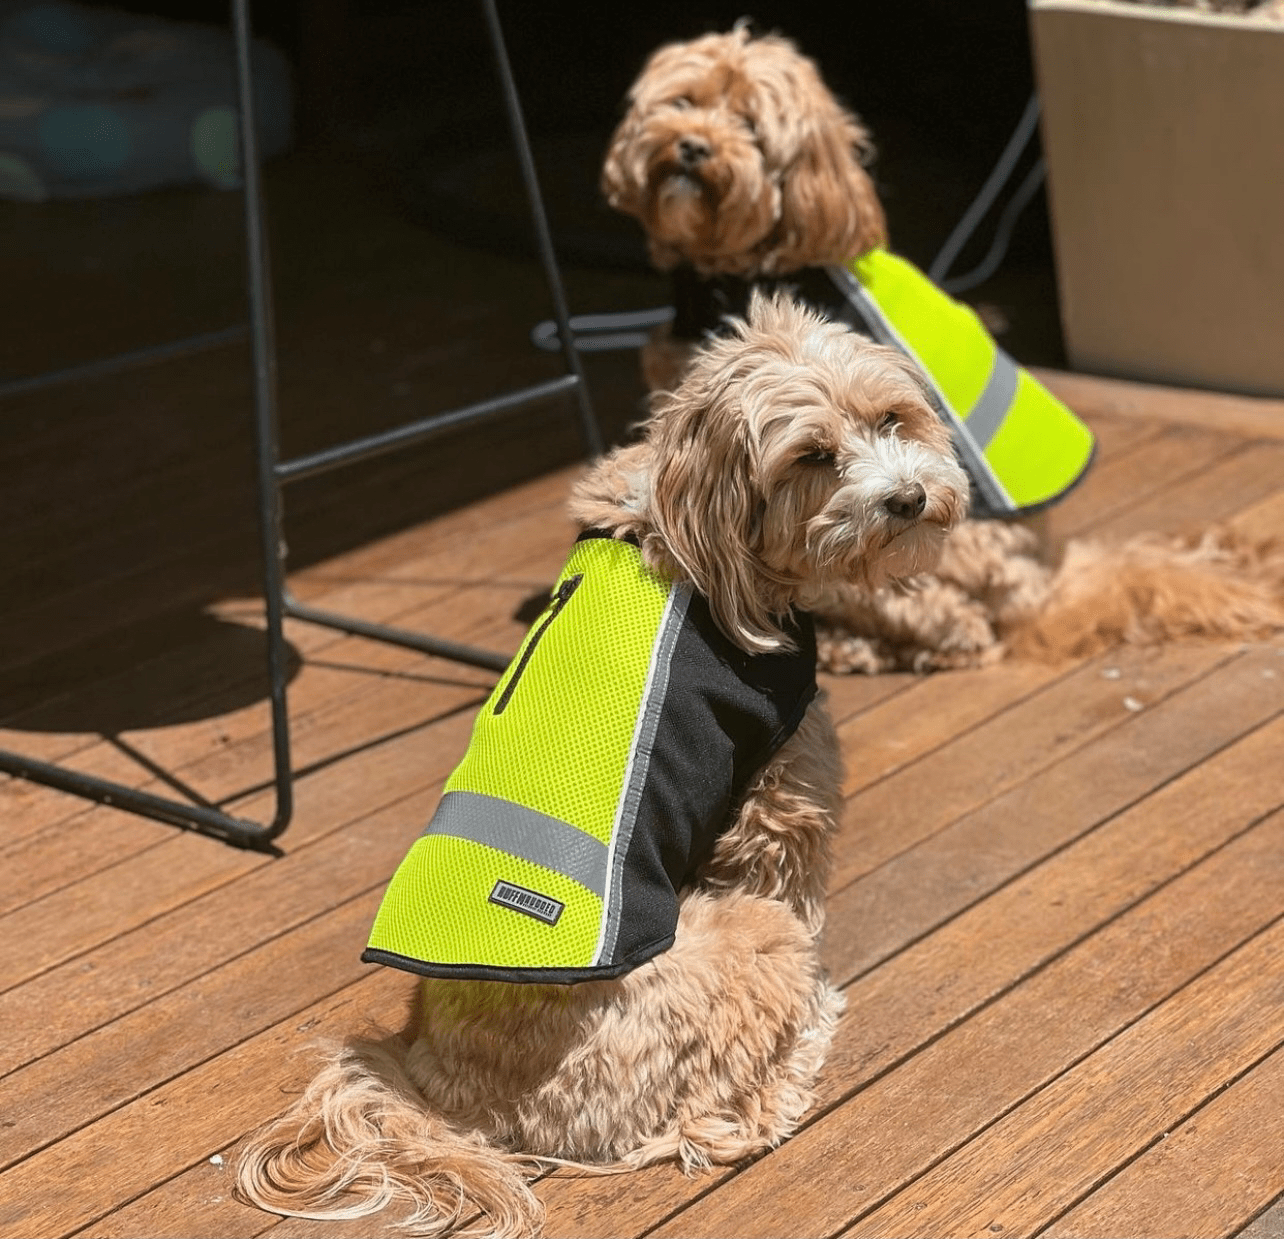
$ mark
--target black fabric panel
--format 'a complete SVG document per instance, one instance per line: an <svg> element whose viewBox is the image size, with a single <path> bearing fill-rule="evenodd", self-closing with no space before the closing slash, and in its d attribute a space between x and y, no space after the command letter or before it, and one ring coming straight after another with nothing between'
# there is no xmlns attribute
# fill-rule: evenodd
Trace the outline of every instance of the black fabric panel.
<svg viewBox="0 0 1284 1239"><path fill-rule="evenodd" d="M637 953L641 944L672 933L677 918L677 893L709 857L716 839L730 824L749 785L772 754L794 733L817 690L814 622L808 614L790 622L788 630L798 644L798 653L750 656L731 643L714 625L706 600L694 595L671 661L669 691L663 704L639 814L626 858L617 958Z"/></svg>
<svg viewBox="0 0 1284 1239"><path fill-rule="evenodd" d="M688 265L672 271L672 292L675 311L671 332L675 339L698 340L710 334L721 335L727 332L726 317L747 317L751 291L756 288L768 294L783 289L827 317L850 322L854 311L824 267L806 267L779 277L762 276L749 279L728 275L700 276ZM872 328L862 319L856 326L868 332Z"/></svg>

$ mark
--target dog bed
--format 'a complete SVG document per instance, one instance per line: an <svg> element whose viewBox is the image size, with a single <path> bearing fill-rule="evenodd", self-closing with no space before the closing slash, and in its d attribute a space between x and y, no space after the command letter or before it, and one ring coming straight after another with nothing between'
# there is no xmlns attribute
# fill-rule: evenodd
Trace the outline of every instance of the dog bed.
<svg viewBox="0 0 1284 1239"><path fill-rule="evenodd" d="M0 197L23 201L129 194L169 185L202 181L219 189L239 186L235 48L229 30L49 0L35 4L0 0ZM291 141L292 95L289 64L279 51L257 40L251 56L260 151L265 158L285 150Z"/></svg>

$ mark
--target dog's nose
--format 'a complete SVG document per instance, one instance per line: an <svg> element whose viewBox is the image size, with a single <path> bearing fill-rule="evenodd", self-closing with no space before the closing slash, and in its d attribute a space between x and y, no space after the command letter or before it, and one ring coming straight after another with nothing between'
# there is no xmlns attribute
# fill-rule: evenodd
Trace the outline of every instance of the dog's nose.
<svg viewBox="0 0 1284 1239"><path fill-rule="evenodd" d="M884 506L889 513L897 518L909 520L915 519L922 514L926 505L926 494L922 485L915 481L890 494L884 499Z"/></svg>
<svg viewBox="0 0 1284 1239"><path fill-rule="evenodd" d="M689 137L684 137L678 141L678 151L679 159L683 166L689 168L694 167L709 157L710 149L707 143L700 139Z"/></svg>

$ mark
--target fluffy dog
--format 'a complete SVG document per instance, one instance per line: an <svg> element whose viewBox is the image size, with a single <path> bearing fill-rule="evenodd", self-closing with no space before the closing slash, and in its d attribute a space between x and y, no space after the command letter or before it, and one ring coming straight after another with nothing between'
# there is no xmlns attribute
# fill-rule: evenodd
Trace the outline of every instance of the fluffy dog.
<svg viewBox="0 0 1284 1239"><path fill-rule="evenodd" d="M697 338L724 309L734 312L750 286L795 281L805 296L817 269L844 264L887 242L885 216L865 165L872 151L868 131L829 91L814 63L780 36L754 37L740 24L734 30L661 47L650 58L628 93L626 111L609 144L600 179L609 204L642 222L655 266L674 273L677 318L643 349L647 386L663 389L682 372ZM831 671L926 670L986 665L1011 652L1051 659L1088 655L1122 641L1156 642L1184 636L1255 637L1284 624L1284 562L1279 551L1211 531L1185 541L1146 536L1118 547L1077 541L1056 549L1034 532L1040 523L971 518L951 537L937 568L908 590L844 584L818 603L821 667Z"/></svg>
<svg viewBox="0 0 1284 1239"><path fill-rule="evenodd" d="M797 729L765 762L750 766L747 789L717 824L710 850L680 877L673 945L617 978L567 985L430 977L421 983L416 1026L405 1039L357 1040L336 1051L300 1099L244 1148L237 1180L242 1197L268 1210L314 1217L357 1217L393 1203L409 1207L412 1230L435 1235L482 1212L489 1233L524 1234L539 1228L541 1212L527 1180L544 1161L630 1168L669 1158L688 1168L733 1162L776 1145L793 1131L807 1108L843 1000L821 974L817 956L832 833L840 801L840 765L833 727L818 697L810 695ZM637 547L647 573L705 600L731 660L751 666L788 650L814 599L839 581L855 579L869 587L929 568L965 507L967 482L914 370L902 357L780 297L754 299L748 319L698 353L679 386L656 396L642 439L607 456L576 486L570 510L582 528Z"/></svg>

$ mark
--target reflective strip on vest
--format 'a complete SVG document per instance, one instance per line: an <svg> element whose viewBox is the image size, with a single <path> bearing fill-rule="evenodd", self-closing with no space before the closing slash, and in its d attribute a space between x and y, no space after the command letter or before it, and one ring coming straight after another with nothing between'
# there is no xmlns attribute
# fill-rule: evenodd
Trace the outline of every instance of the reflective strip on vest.
<svg viewBox="0 0 1284 1239"><path fill-rule="evenodd" d="M844 267L829 267L830 278L869 321L851 325L881 327L880 339L915 359L925 372L942 416L950 423L957 451L986 504L998 514L1035 509L1056 500L1079 480L1091 462L1095 444L1091 431L1063 404L997 346L973 310L949 297L908 261L882 250L873 250Z"/></svg>

